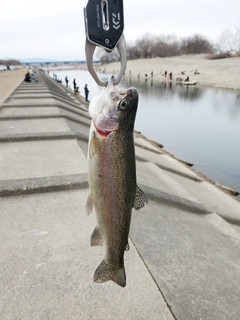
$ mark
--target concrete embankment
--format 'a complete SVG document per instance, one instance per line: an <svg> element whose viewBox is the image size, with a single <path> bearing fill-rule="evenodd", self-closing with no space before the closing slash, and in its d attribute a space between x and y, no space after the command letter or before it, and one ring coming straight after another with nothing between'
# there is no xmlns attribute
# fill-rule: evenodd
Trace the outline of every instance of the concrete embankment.
<svg viewBox="0 0 240 320"><path fill-rule="evenodd" d="M95 226L95 217L86 215L84 208L88 193L86 153L90 121L86 105L78 98L68 92L45 74L39 73L37 83L21 83L2 104L0 110L0 255L0 319L124 319L235 320L240 318L239 296L240 274L240 202L200 176L189 167L171 156L158 146L135 132L137 173L138 181L150 201L148 205L138 212L133 211L130 235L130 249L125 255L127 286L123 289L112 282L97 284L92 281L94 271L102 260L105 249L90 247L90 236Z"/></svg>

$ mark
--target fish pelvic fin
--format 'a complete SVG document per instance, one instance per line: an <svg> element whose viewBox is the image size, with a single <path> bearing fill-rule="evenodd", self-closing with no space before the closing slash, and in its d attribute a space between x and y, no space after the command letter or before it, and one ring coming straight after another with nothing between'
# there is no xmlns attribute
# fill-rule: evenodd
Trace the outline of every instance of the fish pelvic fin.
<svg viewBox="0 0 240 320"><path fill-rule="evenodd" d="M110 280L114 281L115 283L122 287L125 287L126 285L126 278L124 265L123 265L119 268L115 268L107 263L104 259L102 262L96 270L94 274L93 280L97 283L101 283L106 282Z"/></svg>
<svg viewBox="0 0 240 320"><path fill-rule="evenodd" d="M136 186L136 190L134 200L133 206L135 210L139 210L145 206L148 202L147 197L146 199L145 193L139 188L141 187Z"/></svg>
<svg viewBox="0 0 240 320"><path fill-rule="evenodd" d="M90 215L92 213L93 209L93 203L92 198L90 193L89 195L86 202L85 209L87 214Z"/></svg>
<svg viewBox="0 0 240 320"><path fill-rule="evenodd" d="M91 246L103 246L103 240L100 230L99 226L96 226L91 236L90 242L91 244Z"/></svg>

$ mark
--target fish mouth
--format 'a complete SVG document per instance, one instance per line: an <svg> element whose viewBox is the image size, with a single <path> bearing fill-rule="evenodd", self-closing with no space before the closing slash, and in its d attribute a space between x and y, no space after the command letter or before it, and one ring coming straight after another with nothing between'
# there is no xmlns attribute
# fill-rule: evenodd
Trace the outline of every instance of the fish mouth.
<svg viewBox="0 0 240 320"><path fill-rule="evenodd" d="M133 99L137 99L138 98L138 94L137 90L133 87L129 87L131 88L125 90L119 91L119 95L124 97L127 96Z"/></svg>
<svg viewBox="0 0 240 320"><path fill-rule="evenodd" d="M111 133L117 131L116 129L110 130L105 130L99 129L94 123L94 126L98 134L102 135L100 136L105 136L105 137L109 135Z"/></svg>
<svg viewBox="0 0 240 320"><path fill-rule="evenodd" d="M125 95L129 93L128 92L129 89L125 90L123 90L119 91L120 96L121 95Z"/></svg>

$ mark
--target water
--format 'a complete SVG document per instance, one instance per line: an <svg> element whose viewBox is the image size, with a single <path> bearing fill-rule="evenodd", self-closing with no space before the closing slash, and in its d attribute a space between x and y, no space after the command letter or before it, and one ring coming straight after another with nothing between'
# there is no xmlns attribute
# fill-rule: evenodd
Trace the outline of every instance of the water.
<svg viewBox="0 0 240 320"><path fill-rule="evenodd" d="M73 88L73 80L76 79L77 86L79 86L79 90L81 95L84 96L84 87L86 83L88 85L89 93L88 99L90 100L101 92L101 88L97 86L96 82L93 79L91 75L90 75L88 71L80 70L65 70L67 71L59 70L53 72L57 74L57 78L62 80L62 82L65 86L65 77L67 76L69 81L69 85L72 90ZM53 71L49 71L49 76L52 76Z"/></svg>
<svg viewBox="0 0 240 320"><path fill-rule="evenodd" d="M143 78L138 81L132 81L124 78L119 88L126 88L134 85L138 90L139 94L139 106L135 125L135 129L141 132L150 139L163 144L165 149L177 157L192 163L196 169L204 174L214 181L240 191L240 92L231 90L218 89L196 86L189 87L181 86L177 86L169 82L149 81L145 82ZM101 91L87 71L70 70L57 72L59 78L62 78L63 82L66 75L69 77L69 84L73 87L72 82L75 77L80 88L81 94L84 95L84 86L87 82L90 91L89 98L90 100Z"/></svg>

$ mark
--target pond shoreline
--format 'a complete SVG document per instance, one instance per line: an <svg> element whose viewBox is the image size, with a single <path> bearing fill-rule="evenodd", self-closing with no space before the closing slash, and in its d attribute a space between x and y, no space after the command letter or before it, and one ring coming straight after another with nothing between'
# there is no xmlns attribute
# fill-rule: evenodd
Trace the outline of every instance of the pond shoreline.
<svg viewBox="0 0 240 320"><path fill-rule="evenodd" d="M211 60L207 59L205 54L200 55L187 55L175 57L144 59L132 60L128 61L125 75L128 77L143 79L151 79L151 72L153 72L153 80L164 81L169 79L162 75L167 70L167 74L172 71L172 81L175 82L178 74L184 79L189 76L190 81L197 81L197 84L211 87L229 89L240 90L240 57L227 58L223 59ZM108 63L100 67L101 70L105 69L105 73L116 73L120 66L119 62ZM180 75L182 71L186 71L184 75ZM194 74L195 70L200 74Z"/></svg>

